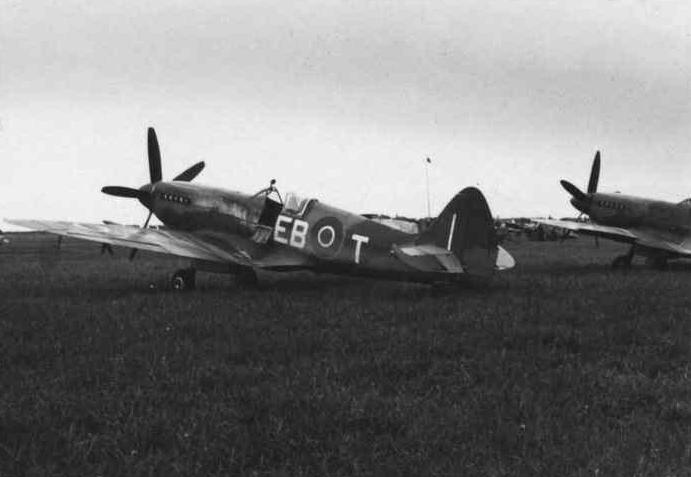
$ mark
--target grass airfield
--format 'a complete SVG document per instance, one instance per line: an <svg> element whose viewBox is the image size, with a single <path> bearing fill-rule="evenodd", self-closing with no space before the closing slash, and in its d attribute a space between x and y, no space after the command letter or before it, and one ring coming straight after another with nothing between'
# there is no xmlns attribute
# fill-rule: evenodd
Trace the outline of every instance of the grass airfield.
<svg viewBox="0 0 691 477"><path fill-rule="evenodd" d="M663 272L649 270L639 261L630 272L610 272L609 262L626 247L602 240L598 249L589 238L562 243L517 241L504 244L518 262L517 268L497 277L488 289L441 290L418 285L303 274L262 276L261 289L237 288L229 277L199 274L197 292L177 294L167 290L168 277L186 262L141 252L131 264L124 249L116 249L116 257L100 256L98 244L65 240L60 254L54 253L56 238L38 234L10 234L11 244L0 247L0 475L489 475L635 475L672 476L691 475L691 265L678 263Z"/></svg>

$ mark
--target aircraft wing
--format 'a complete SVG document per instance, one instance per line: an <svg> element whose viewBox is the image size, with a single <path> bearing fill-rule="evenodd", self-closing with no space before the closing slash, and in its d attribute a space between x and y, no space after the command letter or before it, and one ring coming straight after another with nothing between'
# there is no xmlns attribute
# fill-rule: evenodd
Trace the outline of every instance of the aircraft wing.
<svg viewBox="0 0 691 477"><path fill-rule="evenodd" d="M571 230L587 235L591 235L629 243L635 242L638 238L631 230L617 227L599 225L591 223L577 222L573 221L545 219L532 219L537 223L549 226Z"/></svg>
<svg viewBox="0 0 691 477"><path fill-rule="evenodd" d="M102 243L188 258L218 262L228 262L245 266L253 266L249 255L232 247L216 245L192 233L179 231L142 228L117 224L93 224L56 221L30 220L4 220L8 223L37 231L43 231L64 236Z"/></svg>
<svg viewBox="0 0 691 477"><path fill-rule="evenodd" d="M586 235L596 236L627 243L635 244L641 247L666 251L681 256L691 256L691 240L687 237L677 234L661 232L651 229L629 228L625 228L606 226L589 223L555 220L550 220L536 219L535 222L550 226L573 230Z"/></svg>

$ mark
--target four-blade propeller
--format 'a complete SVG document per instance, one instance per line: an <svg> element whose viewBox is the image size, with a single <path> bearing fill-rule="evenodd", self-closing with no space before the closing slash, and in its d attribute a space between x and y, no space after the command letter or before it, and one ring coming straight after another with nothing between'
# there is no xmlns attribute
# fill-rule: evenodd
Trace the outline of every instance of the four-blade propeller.
<svg viewBox="0 0 691 477"><path fill-rule="evenodd" d="M600 151L597 151L591 168L590 176L587 188L587 194L585 193L576 186L570 182L565 180L561 180L560 183L565 190L577 200L581 201L585 201L589 195L597 192L600 172Z"/></svg>
<svg viewBox="0 0 691 477"><path fill-rule="evenodd" d="M102 192L106 194L121 197L132 198L136 198L143 202L145 206L149 207L150 200L154 184L162 180L161 154L156 134L154 129L150 127L148 130L148 158L150 179L150 183L143 186L138 189L120 186L107 186L102 188ZM190 182L204 169L205 165L203 161L195 164L174 178L173 181L179 181Z"/></svg>
<svg viewBox="0 0 691 477"><path fill-rule="evenodd" d="M147 227L153 213L152 207L153 203L153 192L156 184L162 180L162 171L160 150L156 134L154 128L148 127L147 144L148 158L150 182L137 189L129 187L119 186L106 186L102 188L102 192L109 195L128 198L136 198L150 211L142 228ZM190 167L175 177L173 181L191 182L204 168L206 164L202 161ZM133 259L136 253L136 249L133 249L130 255L130 260Z"/></svg>

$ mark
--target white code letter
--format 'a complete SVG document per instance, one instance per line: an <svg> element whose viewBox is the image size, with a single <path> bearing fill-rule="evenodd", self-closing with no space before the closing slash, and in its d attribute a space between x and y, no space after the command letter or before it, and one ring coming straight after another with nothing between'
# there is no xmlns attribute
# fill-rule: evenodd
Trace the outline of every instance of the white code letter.
<svg viewBox="0 0 691 477"><path fill-rule="evenodd" d="M279 215L274 228L274 240L279 243L288 244L287 229L282 224L290 224L293 219L285 216Z"/></svg>
<svg viewBox="0 0 691 477"><path fill-rule="evenodd" d="M297 248L304 248L306 240L306 236L308 228L308 224L306 221L295 219L291 235L290 241L290 245Z"/></svg>
<svg viewBox="0 0 691 477"><path fill-rule="evenodd" d="M362 243L368 243L369 241L369 237L356 234L352 234L352 239L356 242L355 249L355 253L354 260L356 264L360 264L360 257L361 247Z"/></svg>

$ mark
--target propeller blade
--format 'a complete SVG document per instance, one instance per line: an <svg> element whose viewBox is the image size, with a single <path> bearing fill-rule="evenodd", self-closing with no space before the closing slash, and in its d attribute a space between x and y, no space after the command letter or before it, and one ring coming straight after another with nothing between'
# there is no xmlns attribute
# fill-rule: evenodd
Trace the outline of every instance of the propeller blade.
<svg viewBox="0 0 691 477"><path fill-rule="evenodd" d="M152 216L153 212L154 211L150 211L144 224L142 228L147 228L150 220Z"/></svg>
<svg viewBox="0 0 691 477"><path fill-rule="evenodd" d="M205 167L205 162L201 161L190 167L180 174L173 179L175 181L191 182Z"/></svg>
<svg viewBox="0 0 691 477"><path fill-rule="evenodd" d="M131 262L135 257L137 253L138 249L134 248L130 250L129 259ZM153 211L150 211L144 224L142 228L147 228L153 213Z"/></svg>
<svg viewBox="0 0 691 477"><path fill-rule="evenodd" d="M579 189L575 185L565 180L561 180L560 183L565 190L575 198L578 200L585 200L587 196Z"/></svg>
<svg viewBox="0 0 691 477"><path fill-rule="evenodd" d="M101 191L106 194L115 196L119 197L136 198L140 198L142 194L140 190L128 187L116 186L107 186L103 187Z"/></svg>
<svg viewBox="0 0 691 477"><path fill-rule="evenodd" d="M161 181L162 177L161 160L161 156L156 134L154 129L150 127L148 130L148 156L150 175L150 182L155 183Z"/></svg>
<svg viewBox="0 0 691 477"><path fill-rule="evenodd" d="M590 178L589 180L587 192L590 194L592 193L596 193L599 179L600 169L600 151L597 151L592 165Z"/></svg>

